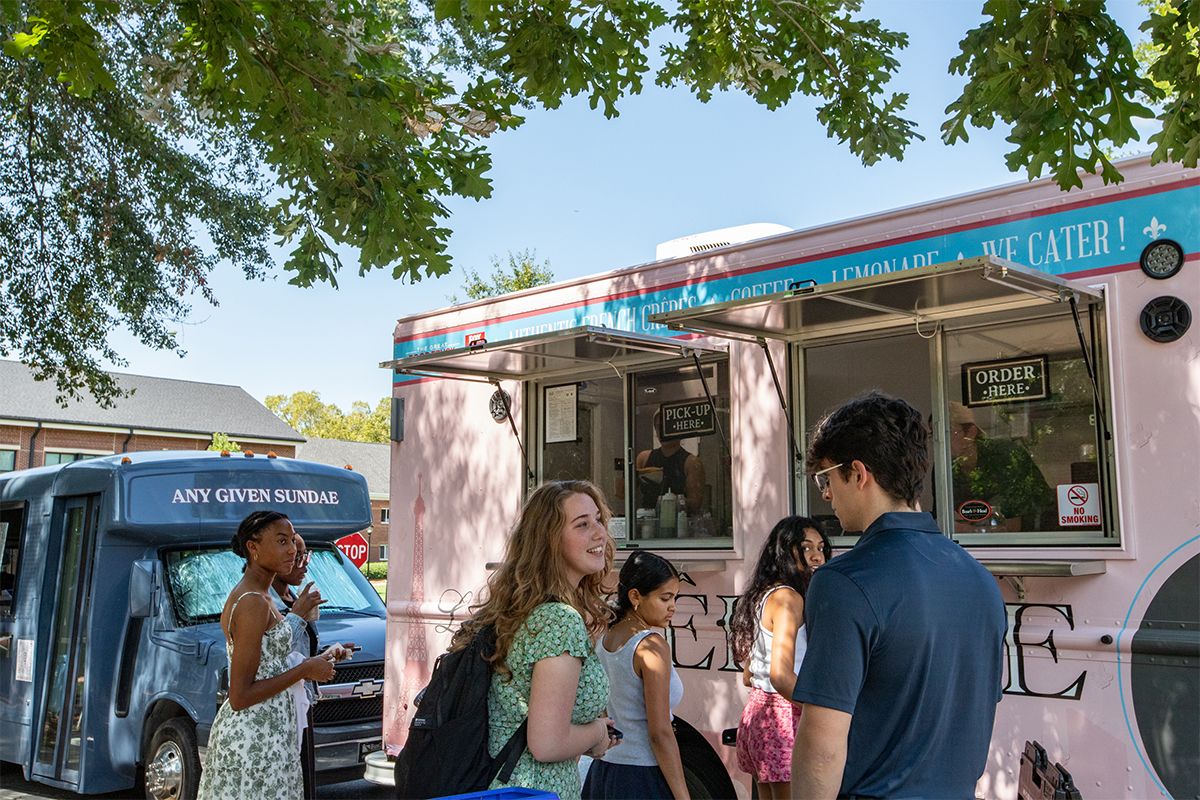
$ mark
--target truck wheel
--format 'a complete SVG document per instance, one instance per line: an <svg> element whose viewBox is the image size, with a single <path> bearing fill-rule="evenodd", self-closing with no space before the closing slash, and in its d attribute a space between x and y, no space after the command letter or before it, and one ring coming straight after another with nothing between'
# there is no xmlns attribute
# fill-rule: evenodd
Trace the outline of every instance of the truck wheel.
<svg viewBox="0 0 1200 800"><path fill-rule="evenodd" d="M176 717L161 723L153 735L145 755L145 795L148 800L196 800L201 767L194 724L186 717Z"/></svg>

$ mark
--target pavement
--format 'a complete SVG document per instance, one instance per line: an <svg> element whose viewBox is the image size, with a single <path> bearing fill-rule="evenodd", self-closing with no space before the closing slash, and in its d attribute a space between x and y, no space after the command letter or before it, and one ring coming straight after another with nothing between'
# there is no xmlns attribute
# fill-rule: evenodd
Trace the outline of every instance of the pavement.
<svg viewBox="0 0 1200 800"><path fill-rule="evenodd" d="M21 766L9 763L0 763L0 800L15 800L29 798L49 798L79 800L84 797L73 792L24 780ZM339 783L330 784L318 787L316 795L319 800L380 800L393 797L392 787L378 785L360 779ZM144 796L139 788L125 791L86 796L88 800L126 800L131 797L141 800Z"/></svg>

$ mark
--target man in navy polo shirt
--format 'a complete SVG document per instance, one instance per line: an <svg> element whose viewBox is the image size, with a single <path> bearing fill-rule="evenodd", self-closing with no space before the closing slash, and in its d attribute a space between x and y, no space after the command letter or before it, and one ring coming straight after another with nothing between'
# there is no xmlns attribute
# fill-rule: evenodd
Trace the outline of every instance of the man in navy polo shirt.
<svg viewBox="0 0 1200 800"><path fill-rule="evenodd" d="M974 798L976 782L984 770L996 711L1002 692L1002 656L1007 616L997 582L975 559L942 534L931 515L918 509L927 464L927 431L922 414L904 401L873 392L834 411L819 424L807 450L806 465L845 530L863 532L853 549L819 568L813 575L804 606L808 648L792 697L804 706L793 748L792 798Z"/></svg>

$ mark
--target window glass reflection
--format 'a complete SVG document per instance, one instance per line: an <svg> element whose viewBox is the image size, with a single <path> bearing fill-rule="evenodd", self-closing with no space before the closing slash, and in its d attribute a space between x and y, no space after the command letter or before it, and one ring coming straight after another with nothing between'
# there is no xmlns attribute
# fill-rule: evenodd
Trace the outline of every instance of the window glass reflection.
<svg viewBox="0 0 1200 800"><path fill-rule="evenodd" d="M1095 538L1103 529L1100 493L1101 462L1092 388L1071 317L1060 316L952 332L947 337L949 403L948 420L953 479L951 488L956 532L967 534L1037 534L1041 541ZM1040 380L1044 368L1045 397L1005 400L1007 394L1021 394L1026 384ZM1026 363L1027 359L1034 365L1014 377L1003 373L1004 364ZM980 364L999 364L990 377L963 368ZM979 383L971 393L969 381Z"/></svg>
<svg viewBox="0 0 1200 800"><path fill-rule="evenodd" d="M630 535L633 540L654 540L656 547L728 547L732 545L732 486L728 448L724 438L729 429L729 390L728 363L724 361L702 365L703 375L694 367L635 374L633 381L633 427L636 524ZM705 382L712 397L711 405L705 390Z"/></svg>

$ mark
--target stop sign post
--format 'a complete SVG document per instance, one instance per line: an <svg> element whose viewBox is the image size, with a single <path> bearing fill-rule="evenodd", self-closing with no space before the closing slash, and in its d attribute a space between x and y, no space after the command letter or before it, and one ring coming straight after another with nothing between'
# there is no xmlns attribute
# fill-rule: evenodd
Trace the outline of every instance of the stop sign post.
<svg viewBox="0 0 1200 800"><path fill-rule="evenodd" d="M359 533L355 533L335 541L336 547L360 569L366 563L369 545L367 540Z"/></svg>

